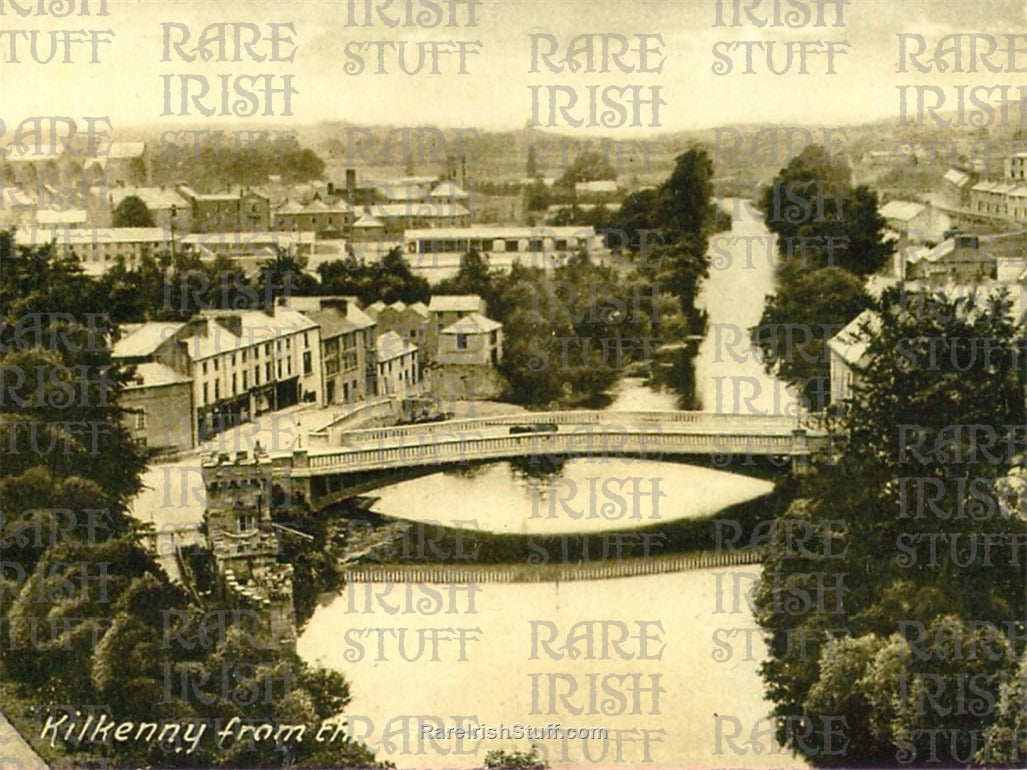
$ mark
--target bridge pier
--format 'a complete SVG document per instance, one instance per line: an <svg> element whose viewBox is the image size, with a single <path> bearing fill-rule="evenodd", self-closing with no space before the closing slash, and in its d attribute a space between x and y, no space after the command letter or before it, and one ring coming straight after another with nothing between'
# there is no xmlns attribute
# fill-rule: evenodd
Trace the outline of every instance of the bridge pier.
<svg viewBox="0 0 1027 770"><path fill-rule="evenodd" d="M792 443L792 470L794 474L801 475L808 472L810 468L809 447L807 440L807 435L804 429L799 428L792 431L793 442Z"/></svg>

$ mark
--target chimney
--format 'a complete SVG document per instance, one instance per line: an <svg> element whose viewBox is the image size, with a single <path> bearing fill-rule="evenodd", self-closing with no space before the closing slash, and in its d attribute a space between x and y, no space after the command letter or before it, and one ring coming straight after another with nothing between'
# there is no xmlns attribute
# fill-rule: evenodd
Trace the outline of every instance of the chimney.
<svg viewBox="0 0 1027 770"><path fill-rule="evenodd" d="M346 180L347 202L351 208L355 206L356 182L356 170L352 168L346 168Z"/></svg>
<svg viewBox="0 0 1027 770"><path fill-rule="evenodd" d="M322 309L335 309L344 315L347 315L348 302L345 298L339 297L326 297L321 300L321 305Z"/></svg>
<svg viewBox="0 0 1027 770"><path fill-rule="evenodd" d="M461 153L460 162L460 186L463 190L467 191L466 172L466 157Z"/></svg>
<svg viewBox="0 0 1027 770"><path fill-rule="evenodd" d="M189 320L187 328L190 336L208 336L209 327L207 318L202 316L198 317L195 317Z"/></svg>
<svg viewBox="0 0 1027 770"><path fill-rule="evenodd" d="M218 324L232 332L237 337L242 337L242 330L241 317L238 315L219 315L216 319Z"/></svg>

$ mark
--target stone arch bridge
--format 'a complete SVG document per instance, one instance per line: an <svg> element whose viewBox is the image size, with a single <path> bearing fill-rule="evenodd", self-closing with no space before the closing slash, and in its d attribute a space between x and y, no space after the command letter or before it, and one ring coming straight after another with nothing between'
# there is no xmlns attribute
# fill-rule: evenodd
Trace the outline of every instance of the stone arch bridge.
<svg viewBox="0 0 1027 770"><path fill-rule="evenodd" d="M208 456L203 465L209 501L217 497L221 490L245 479L266 478L268 493L294 497L317 510L401 478L433 472L438 468L514 458L559 460L574 457L634 457L639 459L697 461L728 471L757 458L781 467L799 467L813 454L831 453L834 437L827 431L820 416L741 415L691 411L639 412L580 411L529 413L350 431L331 429L309 434L307 447L285 454L251 456L247 451Z"/></svg>

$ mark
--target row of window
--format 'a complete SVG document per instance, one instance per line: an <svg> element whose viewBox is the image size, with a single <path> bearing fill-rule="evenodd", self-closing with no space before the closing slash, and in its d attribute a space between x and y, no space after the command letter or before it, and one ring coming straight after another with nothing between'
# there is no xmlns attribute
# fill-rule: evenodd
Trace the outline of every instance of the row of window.
<svg viewBox="0 0 1027 770"><path fill-rule="evenodd" d="M244 394L250 389L249 370L243 370L241 374L241 390L238 386L239 382L237 373L231 373L231 388L227 395L232 397ZM283 379L283 371L282 360L275 363L267 362L263 365L264 384L272 382L275 372L278 379ZM308 351L303 353L302 363L303 373L306 377L312 374L312 353ZM221 380L216 378L213 382L213 402L221 399ZM202 382L202 404L211 403L209 386L209 382ZM253 387L258 387L262 384L261 379L261 367L258 365L253 368ZM291 377L293 373L292 358L286 358L285 363L284 377Z"/></svg>
<svg viewBox="0 0 1027 770"><path fill-rule="evenodd" d="M265 356L270 357L272 353L272 343L268 342L254 348L254 358L259 357L262 349ZM284 348L287 353L291 352L292 346L292 338L287 336L284 340ZM309 349L310 345L309 338L309 332L303 332L303 345L304 349ZM276 340L274 344L274 349L278 354L282 354L283 346L282 340ZM230 365L234 367L237 363L237 353L231 353L229 359ZM248 353L248 348L241 351L241 361L243 364L247 363ZM213 358L213 369L216 373L220 368L220 358ZM204 376L208 373L208 361L201 362L201 371Z"/></svg>

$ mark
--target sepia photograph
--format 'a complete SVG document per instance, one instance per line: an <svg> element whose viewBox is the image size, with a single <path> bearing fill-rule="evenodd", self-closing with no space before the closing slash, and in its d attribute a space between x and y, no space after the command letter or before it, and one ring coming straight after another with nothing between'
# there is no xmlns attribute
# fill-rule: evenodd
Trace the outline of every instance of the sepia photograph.
<svg viewBox="0 0 1027 770"><path fill-rule="evenodd" d="M761 770L1027 767L1027 1L1002 0L0 0L0 770L320 769L467 770Z"/></svg>

